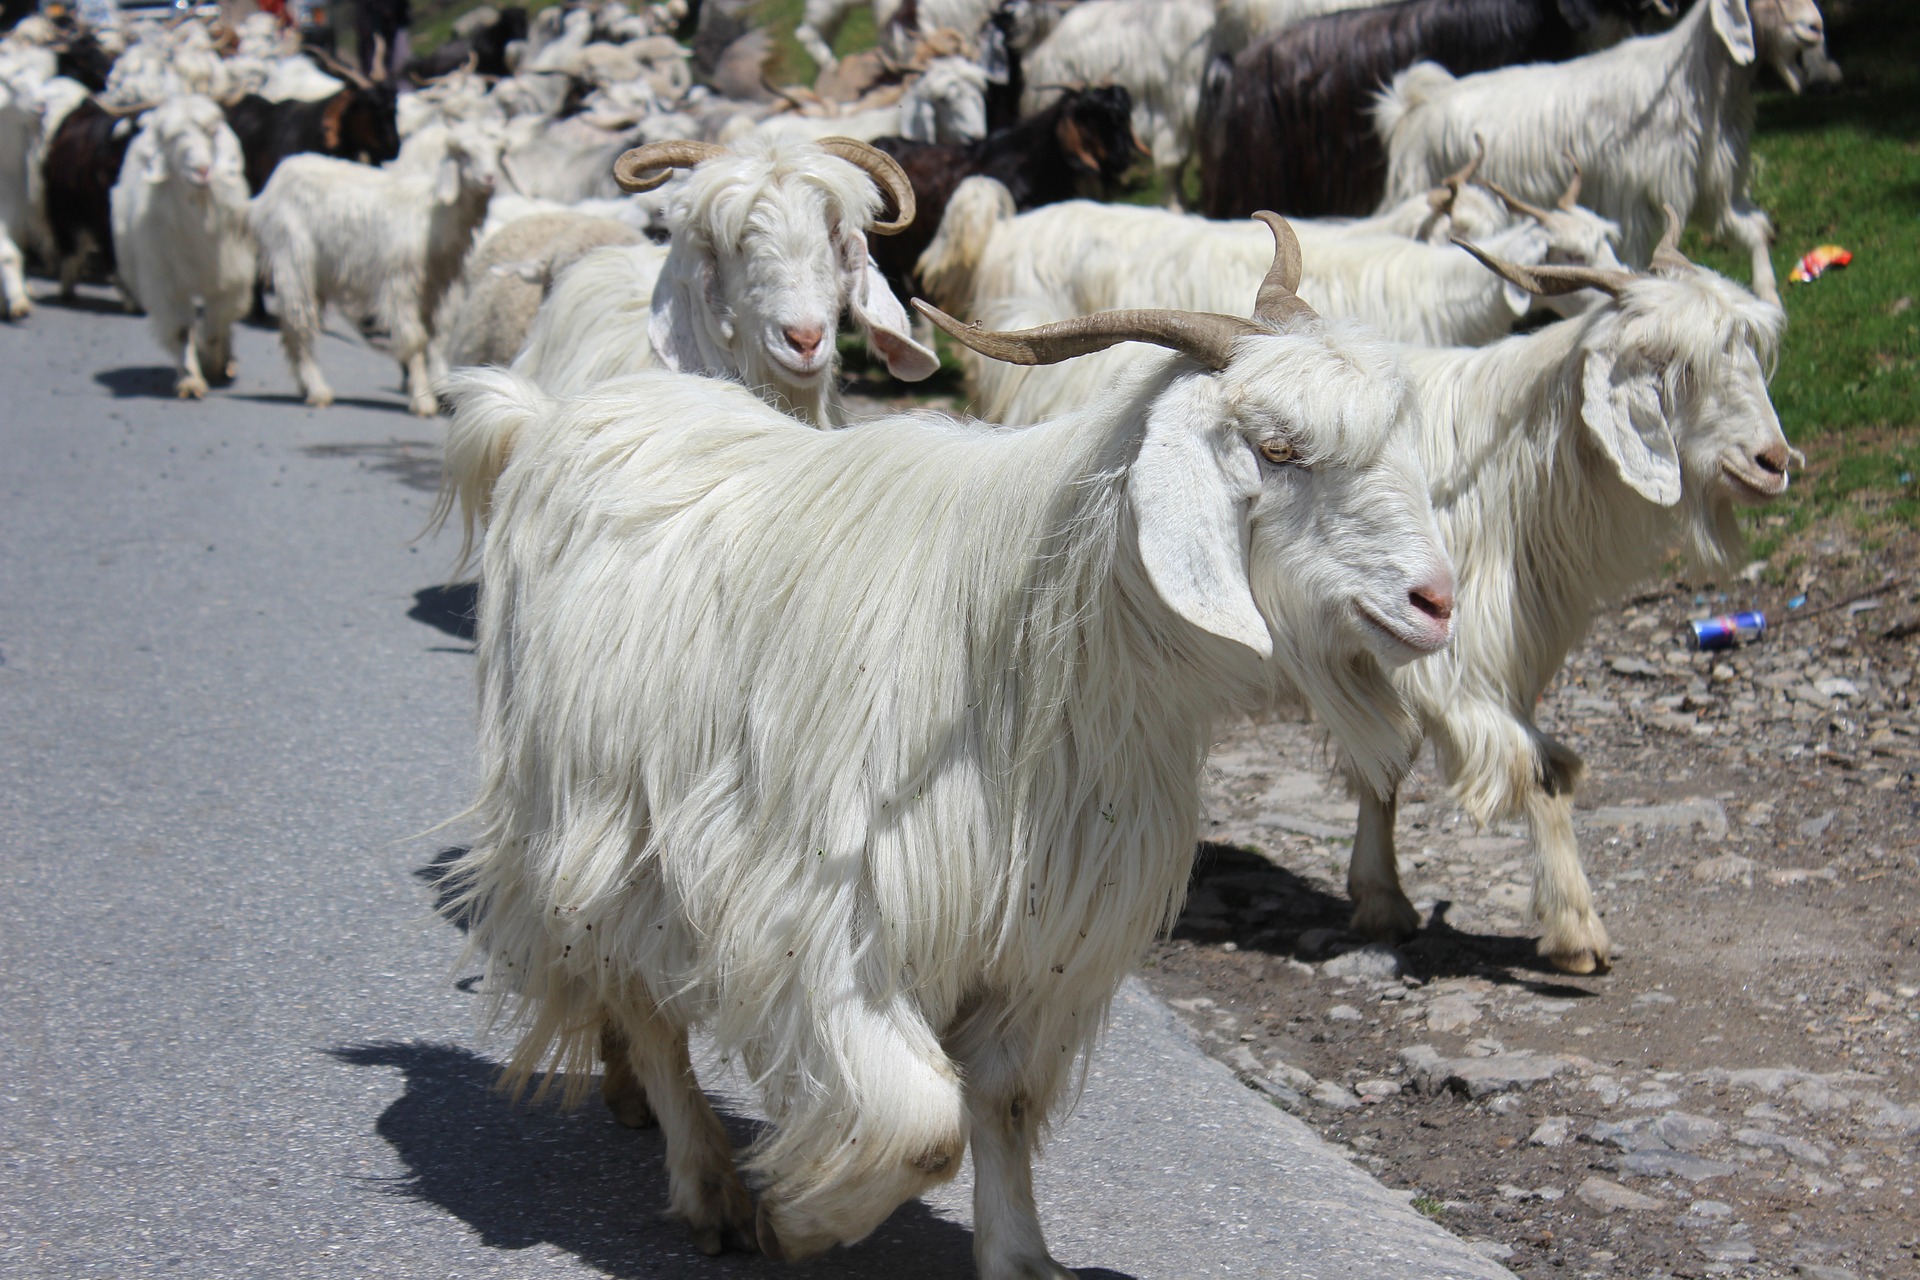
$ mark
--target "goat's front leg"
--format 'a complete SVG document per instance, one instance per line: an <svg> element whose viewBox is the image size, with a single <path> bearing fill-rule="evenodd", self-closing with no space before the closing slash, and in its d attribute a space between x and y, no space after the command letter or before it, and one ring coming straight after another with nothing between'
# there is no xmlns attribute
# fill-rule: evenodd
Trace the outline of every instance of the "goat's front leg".
<svg viewBox="0 0 1920 1280"><path fill-rule="evenodd" d="M0 226L0 298L4 299L6 317L11 320L23 319L31 313L31 302L24 275L24 260L21 252L4 228Z"/></svg>
<svg viewBox="0 0 1920 1280"><path fill-rule="evenodd" d="M199 341L198 325L190 322L172 326L172 344L177 352L176 367L176 396L182 399L200 399L207 395L209 387L202 371L198 353Z"/></svg>
<svg viewBox="0 0 1920 1280"><path fill-rule="evenodd" d="M1397 812L1397 792L1383 799L1363 782L1355 784L1359 811L1348 876L1348 891L1354 907L1350 930L1375 941L1399 943L1417 934L1421 923L1419 914L1404 892L1398 876L1394 831Z"/></svg>
<svg viewBox="0 0 1920 1280"><path fill-rule="evenodd" d="M1536 784L1527 792L1526 807L1534 849L1533 913L1544 928L1538 951L1563 972L1583 975L1610 969L1610 944L1606 930L1595 913L1590 888L1581 867L1572 825L1572 797L1569 789Z"/></svg>
<svg viewBox="0 0 1920 1280"><path fill-rule="evenodd" d="M1771 221L1764 211L1744 200L1735 200L1724 220L1724 226L1734 239L1749 251L1753 280L1753 291L1758 298L1777 306L1780 302L1775 274L1770 255L1773 233Z"/></svg>
<svg viewBox="0 0 1920 1280"><path fill-rule="evenodd" d="M974 1253L979 1280L1070 1280L1075 1274L1054 1261L1047 1250L1034 1198L1031 1165L1033 1148L1047 1101L1045 1088L1036 1088L1030 1061L1032 1030L1001 1026L990 1005L974 1011L949 1044L963 1070L974 1167Z"/></svg>

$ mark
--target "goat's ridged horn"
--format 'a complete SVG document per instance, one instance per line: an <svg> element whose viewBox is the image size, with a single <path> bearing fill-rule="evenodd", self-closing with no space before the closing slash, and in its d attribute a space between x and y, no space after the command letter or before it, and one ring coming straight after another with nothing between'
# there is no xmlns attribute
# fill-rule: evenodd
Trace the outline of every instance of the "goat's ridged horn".
<svg viewBox="0 0 1920 1280"><path fill-rule="evenodd" d="M1563 211L1571 211L1577 208L1582 182L1582 169L1572 152L1569 150L1562 153L1571 167L1571 177L1568 185L1558 202L1558 208Z"/></svg>
<svg viewBox="0 0 1920 1280"><path fill-rule="evenodd" d="M894 214L892 220L875 222L870 229L874 234L893 235L905 230L915 220L917 204L911 183L905 172L891 156L868 144L852 138L837 135L820 138L816 144L822 149L863 169L892 203Z"/></svg>
<svg viewBox="0 0 1920 1280"><path fill-rule="evenodd" d="M1650 262L1650 269L1676 271L1692 269L1693 264L1680 253L1678 246L1684 223L1671 203L1665 203L1663 207L1666 219L1666 227L1660 240L1654 249Z"/></svg>
<svg viewBox="0 0 1920 1280"><path fill-rule="evenodd" d="M1483 136L1475 133L1475 154L1464 166L1443 178L1440 184L1429 192L1428 200L1432 212L1436 214L1450 213L1463 187L1472 181L1485 157L1485 145Z"/></svg>
<svg viewBox="0 0 1920 1280"><path fill-rule="evenodd" d="M1616 297L1637 278L1630 271L1584 266L1524 266L1509 262L1485 251L1462 237L1451 236L1452 242L1471 254L1496 274L1532 294L1546 296L1569 293L1585 288L1595 288Z"/></svg>
<svg viewBox="0 0 1920 1280"><path fill-rule="evenodd" d="M615 183L625 192L636 193L653 190L666 182L675 168L692 168L704 161L725 153L727 149L717 144L693 140L667 140L647 144L628 150L614 162Z"/></svg>
<svg viewBox="0 0 1920 1280"><path fill-rule="evenodd" d="M1254 319L1278 327L1285 327L1295 321L1313 318L1316 313L1296 295L1303 268L1302 254L1296 234L1284 218L1269 211L1260 211L1252 216L1268 226L1274 237L1275 251L1273 262L1258 291L1253 312Z"/></svg>
<svg viewBox="0 0 1920 1280"><path fill-rule="evenodd" d="M1479 183L1503 202L1511 212L1531 218L1538 222L1544 223L1553 215L1553 211L1526 201L1516 196L1498 184L1490 180L1485 180Z"/></svg>
<svg viewBox="0 0 1920 1280"><path fill-rule="evenodd" d="M1268 328L1241 317L1170 310L1130 310L1110 311L1013 332L993 332L957 320L917 297L912 303L920 313L959 342L992 359L1020 365L1052 364L1129 341L1145 342L1178 351L1213 369L1224 368L1230 359L1232 343L1239 337L1270 333Z"/></svg>

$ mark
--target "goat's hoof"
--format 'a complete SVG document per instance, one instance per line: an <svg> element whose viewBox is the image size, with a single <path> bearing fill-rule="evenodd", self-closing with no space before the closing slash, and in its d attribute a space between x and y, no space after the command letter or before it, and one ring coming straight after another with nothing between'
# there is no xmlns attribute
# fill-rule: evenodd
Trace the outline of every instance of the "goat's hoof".
<svg viewBox="0 0 1920 1280"><path fill-rule="evenodd" d="M439 406L437 400L430 399L422 400L416 399L409 402L409 410L415 416L426 418L432 418L439 416Z"/></svg>
<svg viewBox="0 0 1920 1280"><path fill-rule="evenodd" d="M334 403L334 395L329 391L309 392L305 399L305 403L312 408L328 408Z"/></svg>
<svg viewBox="0 0 1920 1280"><path fill-rule="evenodd" d="M1403 893L1358 898L1349 927L1350 931L1372 941L1395 944L1409 940L1419 932L1422 922L1419 913Z"/></svg>
<svg viewBox="0 0 1920 1280"><path fill-rule="evenodd" d="M978 1272L981 1280L1077 1280L1077 1273L1061 1265L1045 1253L1037 1257L1011 1259L999 1263L983 1260L979 1263Z"/></svg>
<svg viewBox="0 0 1920 1280"><path fill-rule="evenodd" d="M629 1129L643 1129L657 1127L657 1118L642 1087L635 1083L631 1087L604 1094L604 1101L618 1123Z"/></svg>
<svg viewBox="0 0 1920 1280"><path fill-rule="evenodd" d="M1546 952L1543 947L1542 953L1558 971L1572 975L1586 975L1603 974L1611 971L1610 959L1602 954L1589 949L1575 952L1559 953Z"/></svg>
<svg viewBox="0 0 1920 1280"><path fill-rule="evenodd" d="M31 303L24 298L10 303L7 309L7 318L14 321L23 320L31 314Z"/></svg>
<svg viewBox="0 0 1920 1280"><path fill-rule="evenodd" d="M1610 970L1611 947L1606 931L1597 918L1588 915L1549 922L1537 950L1559 971L1577 975L1605 973Z"/></svg>
<svg viewBox="0 0 1920 1280"><path fill-rule="evenodd" d="M752 1252L756 1247L753 1203L741 1181L730 1171L701 1179L696 1206L690 1211L670 1209L661 1214L663 1219L684 1221L697 1250L707 1256L717 1256L730 1250Z"/></svg>
<svg viewBox="0 0 1920 1280"><path fill-rule="evenodd" d="M209 387L205 380L201 378L181 378L176 385L176 396L181 399L202 399L207 395Z"/></svg>

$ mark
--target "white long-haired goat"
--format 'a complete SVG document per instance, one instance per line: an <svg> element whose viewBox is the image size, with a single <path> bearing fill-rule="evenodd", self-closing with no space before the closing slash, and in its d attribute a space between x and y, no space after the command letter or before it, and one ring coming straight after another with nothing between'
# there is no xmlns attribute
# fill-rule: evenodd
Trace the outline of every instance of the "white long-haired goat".
<svg viewBox="0 0 1920 1280"><path fill-rule="evenodd" d="M1539 951L1560 968L1578 974L1608 967L1609 943L1580 866L1572 825L1572 794L1583 767L1575 754L1535 726L1533 707L1596 611L1660 568L1676 546L1711 572L1740 562L1735 508L1775 497L1787 488L1791 451L1768 399L1766 378L1785 319L1779 309L1674 253L1678 221L1653 256L1652 274L1490 262L1505 278L1533 291L1597 288L1613 296L1600 309L1479 350L1405 350L1422 406L1421 452L1447 545L1459 572L1457 639L1449 653L1394 677L1419 715L1456 802L1479 821L1523 813L1532 829L1534 914L1544 927ZM1349 878L1357 930L1383 939L1410 936L1420 921L1398 884L1393 842L1394 798L1364 785Z"/></svg>
<svg viewBox="0 0 1920 1280"><path fill-rule="evenodd" d="M916 211L911 184L892 158L855 140L828 138L814 144L745 139L737 150L692 141L649 144L623 155L615 168L620 186L633 193L655 190L676 167L691 170L677 183L669 206L670 244L600 249L584 255L556 278L512 367L551 395L565 397L612 378L654 367L738 380L779 410L822 428L840 424L836 330L844 312L895 377L922 380L938 369L938 356L912 339L907 315L867 253L866 234L893 234L910 224ZM470 549L476 529L485 522L491 489L515 444L512 435L471 434L458 416L448 427L441 496L433 519L442 521L458 504ZM883 195L894 216L880 218Z"/></svg>
<svg viewBox="0 0 1920 1280"><path fill-rule="evenodd" d="M950 289L965 283L964 315L995 328L1022 327L1105 310L1147 306L1216 311L1236 310L1259 286L1267 250L1257 223L1213 220L1140 206L1065 202L1014 215L1010 196L991 179L974 178L958 188L935 241L920 260L920 270L937 297L951 304ZM1489 275L1465 253L1374 230L1367 222L1293 222L1309 258L1300 293L1323 314L1358 320L1393 339L1425 345L1477 345L1503 335L1536 304L1533 296ZM1081 402L1125 370L1133 352L1117 350L1059 367L1031 368L967 357L976 411L991 421L1019 424L1042 420ZM1528 208L1529 216L1485 238L1502 252L1527 263L1557 259L1612 264L1611 225L1578 208ZM1424 212L1430 208L1424 195L1411 203Z"/></svg>
<svg viewBox="0 0 1920 1280"><path fill-rule="evenodd" d="M43 91L51 79L43 63L52 61L50 52L46 60L22 56L0 59L0 303L9 319L20 320L31 312L30 295L25 282L23 248L44 249L48 244L43 212L38 208L36 160L44 144Z"/></svg>
<svg viewBox="0 0 1920 1280"><path fill-rule="evenodd" d="M483 776L476 843L450 870L498 1016L520 1031L508 1078L613 1055L604 1087L620 1114L656 1113L664 1130L671 1207L710 1253L741 1236L775 1257L802 1258L867 1235L902 1201L952 1177L973 1144L975 1259L983 1280L1071 1276L1048 1256L1032 1194L1030 1150L1100 1028L1116 985L1181 903L1199 821L1199 774L1216 720L1287 682L1301 688L1365 770L1391 775L1412 731L1385 671L1447 642L1450 575L1411 449L1405 377L1375 338L1314 316L1291 293L1300 257L1279 223L1280 250L1254 320L1164 312L1100 316L1034 334L993 335L932 315L953 336L1009 359L1054 360L1137 339L1177 349L1070 416L1015 433L918 413L816 432L727 383L657 372L614 382L562 403L508 371L462 374L457 416L525 439L501 479L485 552L479 640ZM749 1156L761 1189L757 1216L687 1056L693 1025L747 1067L775 1125Z"/></svg>
<svg viewBox="0 0 1920 1280"><path fill-rule="evenodd" d="M1663 206L1732 238L1749 250L1756 295L1777 302L1775 278L1768 252L1773 230L1767 215L1747 198L1756 44L1746 0L1700 0L1673 29L1562 63L1509 67L1456 79L1434 63L1419 63L1398 75L1381 99L1375 121L1388 150L1387 203L1430 187L1436 176L1466 161L1484 137L1483 173L1528 200L1546 200L1566 182L1569 162L1585 172L1584 199L1593 209L1621 224L1623 260L1644 267L1661 232ZM1783 0L1780 10L1789 35L1809 46L1823 41L1823 24L1815 0Z"/></svg>
<svg viewBox="0 0 1920 1280"><path fill-rule="evenodd" d="M140 132L132 140L110 198L112 236L120 281L149 316L157 339L176 363L176 393L183 398L204 397L210 384L223 385L232 378L231 329L251 307L257 255L247 222L249 197L240 145L217 103L201 95L170 99L145 116Z"/></svg>
<svg viewBox="0 0 1920 1280"><path fill-rule="evenodd" d="M457 279L494 188L499 140L497 128L480 122L429 126L407 140L399 157L382 169L317 155L295 155L282 162L253 204L249 219L281 308L281 341L306 402L318 408L332 403L333 394L312 352L326 306L334 302L355 315L376 317L390 332L393 353L404 370L410 410L424 417L438 412L426 355L440 301Z"/></svg>

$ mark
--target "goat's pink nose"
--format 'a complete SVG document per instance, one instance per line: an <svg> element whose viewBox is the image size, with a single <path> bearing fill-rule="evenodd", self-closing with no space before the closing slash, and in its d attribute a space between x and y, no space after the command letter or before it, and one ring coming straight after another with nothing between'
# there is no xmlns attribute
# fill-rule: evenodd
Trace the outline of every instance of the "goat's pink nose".
<svg viewBox="0 0 1920 1280"><path fill-rule="evenodd" d="M1416 610L1437 621L1444 622L1450 620L1454 606L1453 586L1450 579L1443 577L1412 588L1409 592L1409 602Z"/></svg>
<svg viewBox="0 0 1920 1280"><path fill-rule="evenodd" d="M825 336L824 329L817 325L795 325L784 327L783 333L790 347L803 359L811 359L823 341Z"/></svg>
<svg viewBox="0 0 1920 1280"><path fill-rule="evenodd" d="M1790 459L1790 451L1787 445L1777 444L1755 455L1755 462L1766 471L1772 474L1783 475L1787 472Z"/></svg>

